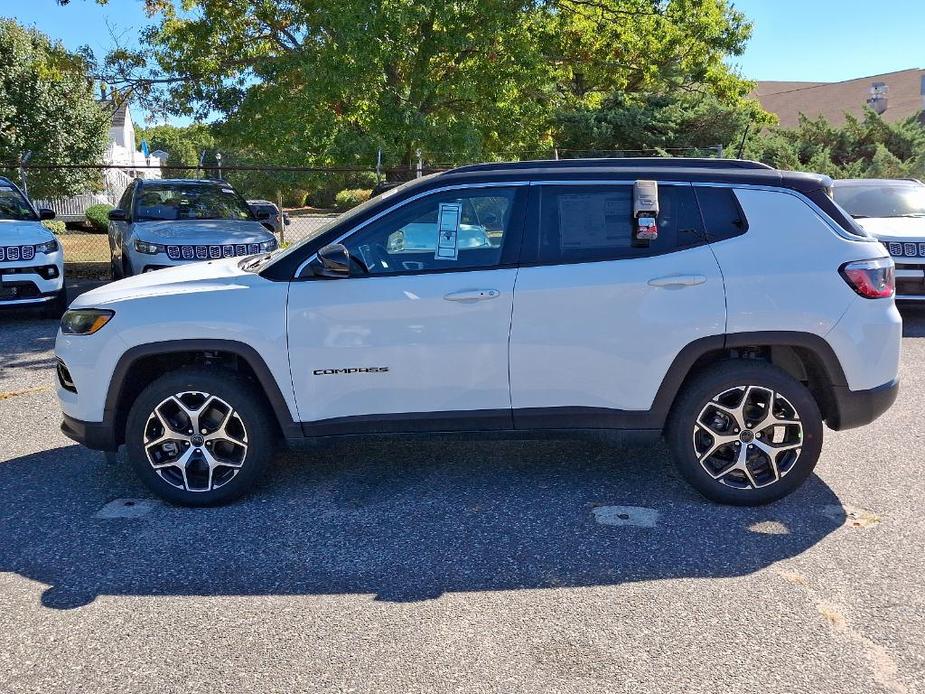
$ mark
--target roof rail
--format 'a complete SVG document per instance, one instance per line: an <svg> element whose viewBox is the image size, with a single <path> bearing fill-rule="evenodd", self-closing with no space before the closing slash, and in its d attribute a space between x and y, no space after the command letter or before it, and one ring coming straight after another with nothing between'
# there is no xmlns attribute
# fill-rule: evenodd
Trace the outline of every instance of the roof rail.
<svg viewBox="0 0 925 694"><path fill-rule="evenodd" d="M697 168L718 169L753 169L774 170L771 166L756 161L737 159L662 157L627 157L623 158L589 158L546 160L530 160L524 161L474 164L452 169L446 173L516 169L547 168Z"/></svg>

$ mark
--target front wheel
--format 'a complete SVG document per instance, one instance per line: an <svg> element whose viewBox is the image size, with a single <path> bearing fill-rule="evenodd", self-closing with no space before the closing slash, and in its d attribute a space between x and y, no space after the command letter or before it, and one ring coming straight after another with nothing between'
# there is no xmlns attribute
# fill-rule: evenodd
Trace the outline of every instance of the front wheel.
<svg viewBox="0 0 925 694"><path fill-rule="evenodd" d="M126 427L126 447L129 460L142 481L156 494L174 503L192 506L214 505L230 501L251 489L262 476L272 459L276 441L275 429L263 401L254 395L254 385L241 377L223 370L184 369L166 374L147 386L137 398L130 411Z"/></svg>
<svg viewBox="0 0 925 694"><path fill-rule="evenodd" d="M65 283L62 283L62 287L49 302L45 304L43 311L45 318L57 320L61 318L68 306L67 289Z"/></svg>
<svg viewBox="0 0 925 694"><path fill-rule="evenodd" d="M761 505L780 499L795 490L812 472L821 453L823 426L818 406L808 389L784 371L766 362L736 360L719 363L696 377L686 386L674 405L669 422L667 436L675 465L683 477L704 496L716 502L735 505Z"/></svg>

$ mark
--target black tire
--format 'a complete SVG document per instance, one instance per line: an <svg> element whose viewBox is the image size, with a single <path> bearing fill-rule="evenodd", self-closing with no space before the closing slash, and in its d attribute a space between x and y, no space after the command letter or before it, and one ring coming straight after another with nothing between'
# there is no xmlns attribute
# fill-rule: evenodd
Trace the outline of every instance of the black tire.
<svg viewBox="0 0 925 694"><path fill-rule="evenodd" d="M674 402L666 433L674 464L682 476L707 499L723 504L752 506L770 503L790 494L812 473L821 452L823 437L823 422L817 403L807 388L784 371L768 363L752 360L730 360L716 364L692 379ZM716 406L722 402L735 403L739 393L749 395L744 428L732 427L737 418ZM761 417L766 414L772 391L779 418L799 422L792 425L776 425L771 431L756 421L771 422ZM770 443L783 449L773 454L777 465L772 465L768 449L768 435L782 440ZM696 424L702 413L717 430ZM744 470L735 470L741 456L745 457ZM794 446L799 441L799 447L784 451L783 446ZM714 445L718 446L714 455L709 453ZM758 386L749 392L746 386Z"/></svg>
<svg viewBox="0 0 925 694"><path fill-rule="evenodd" d="M121 273L120 278L125 278L130 277L134 275L134 271L130 260L124 250L123 251L121 261Z"/></svg>
<svg viewBox="0 0 925 694"><path fill-rule="evenodd" d="M43 314L45 318L50 319L59 320L67 309L69 303L68 299L66 283L63 283L61 288L57 293L53 299L46 304L43 310Z"/></svg>
<svg viewBox="0 0 925 694"><path fill-rule="evenodd" d="M122 266L121 262L116 262L115 257L111 255L110 269L111 273L111 277L112 281L116 281L123 278L123 273Z"/></svg>
<svg viewBox="0 0 925 694"><path fill-rule="evenodd" d="M272 459L278 440L277 431L272 418L262 398L255 394L256 386L242 377L222 369L189 368L167 373L147 386L136 399L130 410L126 427L126 450L128 459L140 478L151 491L170 502L187 506L207 506L225 503L237 498L252 489L265 473ZM172 396L189 392L204 393L219 399L233 410L246 434L246 450L237 472L219 486L198 491L187 489L187 473L193 474L189 464L182 473L176 466L157 472L149 460L145 449L144 438L155 408ZM217 468L216 478L233 472L224 468ZM166 480L162 473L184 485L179 487ZM201 467L206 464L200 456L198 461L191 458L191 465L197 464ZM192 446L200 446L200 451L210 444L192 441ZM210 407L204 404L198 414L204 414Z"/></svg>

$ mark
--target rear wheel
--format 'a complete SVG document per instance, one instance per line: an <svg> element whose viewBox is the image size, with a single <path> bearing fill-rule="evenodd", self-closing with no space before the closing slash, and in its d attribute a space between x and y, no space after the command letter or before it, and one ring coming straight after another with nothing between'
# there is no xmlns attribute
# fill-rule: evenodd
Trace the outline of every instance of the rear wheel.
<svg viewBox="0 0 925 694"><path fill-rule="evenodd" d="M720 363L697 377L687 385L674 405L667 433L675 465L684 478L703 495L716 502L737 505L761 505L780 499L795 490L812 472L821 452L823 428L821 415L814 399L806 387L785 372L770 364L756 361L737 360Z"/></svg>
<svg viewBox="0 0 925 694"><path fill-rule="evenodd" d="M140 478L156 494L174 503L193 506L213 505L230 501L251 489L264 473L272 458L276 442L275 428L262 400L253 394L253 384L233 374L202 369L186 369L166 374L146 387L132 406L126 426L126 446L129 459Z"/></svg>

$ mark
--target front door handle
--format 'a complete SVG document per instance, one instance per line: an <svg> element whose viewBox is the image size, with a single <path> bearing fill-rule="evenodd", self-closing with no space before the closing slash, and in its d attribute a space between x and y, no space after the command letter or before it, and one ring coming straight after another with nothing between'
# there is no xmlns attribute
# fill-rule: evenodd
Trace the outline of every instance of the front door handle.
<svg viewBox="0 0 925 694"><path fill-rule="evenodd" d="M706 283L706 277L702 275L692 274L688 275L684 274L678 274L654 278L649 280L648 284L653 287L676 288L680 288L699 285Z"/></svg>
<svg viewBox="0 0 925 694"><path fill-rule="evenodd" d="M445 295L444 299L448 301L463 302L471 302L482 301L496 298L500 296L500 291L496 289L474 289L472 290L464 290L452 292Z"/></svg>

